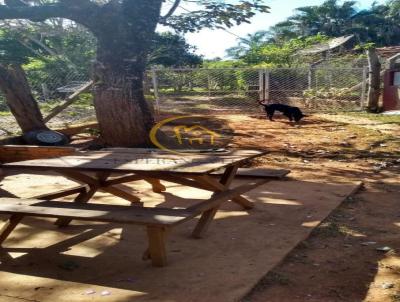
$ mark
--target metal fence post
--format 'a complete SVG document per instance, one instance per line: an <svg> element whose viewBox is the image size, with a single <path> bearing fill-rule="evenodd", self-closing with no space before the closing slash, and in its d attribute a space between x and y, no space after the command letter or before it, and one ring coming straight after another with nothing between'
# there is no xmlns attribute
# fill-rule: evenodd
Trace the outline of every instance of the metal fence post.
<svg viewBox="0 0 400 302"><path fill-rule="evenodd" d="M153 90L156 103L155 110L156 116L159 117L160 113L159 95L158 88L158 82L156 69L153 68L152 70L152 74Z"/></svg>
<svg viewBox="0 0 400 302"><path fill-rule="evenodd" d="M211 99L211 93L210 89L211 85L210 70L207 69L207 84L208 98L209 102Z"/></svg>
<svg viewBox="0 0 400 302"><path fill-rule="evenodd" d="M261 101L264 100L265 96L264 81L264 70L260 69L258 70L259 90L259 99L257 100Z"/></svg>
<svg viewBox="0 0 400 302"><path fill-rule="evenodd" d="M310 67L308 71L308 89L312 89L313 87L313 83L315 80L315 71L314 67Z"/></svg>
<svg viewBox="0 0 400 302"><path fill-rule="evenodd" d="M363 110L365 107L366 95L367 81L368 67L366 66L364 66L362 76L362 88L360 104L360 110Z"/></svg>
<svg viewBox="0 0 400 302"><path fill-rule="evenodd" d="M265 100L269 100L270 96L270 71L266 69L265 70L264 72L265 76L264 88L265 92Z"/></svg>
<svg viewBox="0 0 400 302"><path fill-rule="evenodd" d="M42 83L41 85L42 91L44 102L46 102L50 99L49 94L50 96L50 92L46 83Z"/></svg>

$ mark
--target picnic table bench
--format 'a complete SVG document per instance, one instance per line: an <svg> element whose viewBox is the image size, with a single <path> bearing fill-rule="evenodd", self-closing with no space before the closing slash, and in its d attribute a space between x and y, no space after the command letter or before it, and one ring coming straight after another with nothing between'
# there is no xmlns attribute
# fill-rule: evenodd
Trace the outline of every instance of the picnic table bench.
<svg viewBox="0 0 400 302"><path fill-rule="evenodd" d="M238 204L244 209L251 209L253 204L241 195L273 179L281 178L290 172L286 170L276 171L269 177L249 181L245 184L234 188L230 187L240 165L250 159L263 155L265 152L250 150L238 150L225 153L207 154L186 154L182 156L154 149L131 149L129 150L109 150L79 153L58 158L40 159L9 163L0 166L5 170L28 169L32 171L52 171L80 183L79 186L33 197L29 199L7 198L0 198L0 213L11 215L0 231L0 244L2 244L13 230L25 216L58 218L56 224L61 227L68 225L71 220L94 221L142 225L147 228L148 248L144 253L145 257L151 259L153 266L164 266L167 262L165 245L167 232L174 226L200 215L198 222L192 233L194 237L201 239L222 203L229 200ZM151 184L153 191L162 192L167 189L161 184L161 180L214 192L210 198L184 208L145 207L138 197L129 192L124 184L140 180L144 180ZM99 204L88 203L95 193L101 190L131 202L130 206ZM56 199L77 194L73 202L61 201ZM224 169L220 176L211 174Z"/></svg>

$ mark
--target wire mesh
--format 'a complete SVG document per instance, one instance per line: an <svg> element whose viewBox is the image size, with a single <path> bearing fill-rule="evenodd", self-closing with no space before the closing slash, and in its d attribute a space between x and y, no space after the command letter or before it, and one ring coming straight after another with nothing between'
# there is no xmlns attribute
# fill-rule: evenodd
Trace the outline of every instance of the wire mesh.
<svg viewBox="0 0 400 302"><path fill-rule="evenodd" d="M56 69L49 72L44 73L40 70L27 70L27 76L28 80L31 87L32 93L37 101L42 102L46 102L55 100L60 99L65 99L69 95L76 91L83 85L89 81L88 75L81 73L76 70L68 70L68 71Z"/></svg>
<svg viewBox="0 0 400 302"><path fill-rule="evenodd" d="M297 69L293 68L265 69L237 69L161 69L153 70L150 77L152 82L150 85L157 101L158 111L162 114L229 114L236 113L251 114L259 111L258 100L267 100L272 103L281 103L300 107L306 111L331 111L358 110L362 109L365 92L365 68L334 69L330 68L311 69L307 68Z"/></svg>
<svg viewBox="0 0 400 302"><path fill-rule="evenodd" d="M228 113L240 113L243 109L247 107L251 110L256 110L260 92L260 74L259 70L253 69L160 69L153 71L153 86L153 90L157 90L155 94L158 99L158 111L162 113L187 114ZM158 87L154 88L154 82Z"/></svg>
<svg viewBox="0 0 400 302"><path fill-rule="evenodd" d="M258 104L258 100L268 100L272 103L281 103L299 107L306 112L347 111L361 110L365 103L367 70L363 68L330 68L324 67L315 69L303 68L256 69L252 68L199 69L155 69L147 71L145 76L144 89L147 99L154 102L156 119L165 115L178 114L184 115L191 114L205 115L240 114L258 114L262 110ZM89 73L73 67L69 68L50 68L46 70L31 68L27 70L27 77L32 89L33 95L41 104L43 113L53 107L89 80ZM61 123L78 120L94 118L94 109L80 106L69 109L52 121ZM10 121L4 116L0 125L0 131L8 129ZM0 112L8 109L0 93ZM46 103L53 104L48 107Z"/></svg>

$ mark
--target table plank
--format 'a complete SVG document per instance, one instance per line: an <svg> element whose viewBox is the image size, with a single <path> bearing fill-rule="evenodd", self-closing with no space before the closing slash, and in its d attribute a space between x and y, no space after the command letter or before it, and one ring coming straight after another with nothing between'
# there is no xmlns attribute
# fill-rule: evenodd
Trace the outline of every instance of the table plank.
<svg viewBox="0 0 400 302"><path fill-rule="evenodd" d="M129 153L96 151L76 154L57 158L31 160L4 164L0 167L7 168L27 168L36 170L69 169L87 171L137 172L144 171L149 171L183 173L210 173L219 169L233 165L265 154L267 152L251 150L234 150L230 152L222 154L191 154L177 155L153 152L145 154L139 153Z"/></svg>
<svg viewBox="0 0 400 302"><path fill-rule="evenodd" d="M58 217L71 218L79 220L138 224L147 225L173 225L192 217L192 213L183 209L153 208L136 207L116 205L98 204L83 204L61 201L40 201L33 199L0 198L0 212L4 214L19 214L31 216L58 218Z"/></svg>

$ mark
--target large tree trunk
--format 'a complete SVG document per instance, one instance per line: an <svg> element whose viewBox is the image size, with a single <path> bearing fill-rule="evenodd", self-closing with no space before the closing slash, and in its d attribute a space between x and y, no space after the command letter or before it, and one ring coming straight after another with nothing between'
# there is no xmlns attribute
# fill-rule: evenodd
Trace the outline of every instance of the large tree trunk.
<svg viewBox="0 0 400 302"><path fill-rule="evenodd" d="M114 11L108 10L109 15L103 15L100 27L92 29L98 40L97 55L93 70L94 90L94 103L103 141L110 146L139 147L151 146L149 133L154 123L152 111L144 96L143 83L146 61L160 13L162 0L141 0L139 1L126 1L120 6L116 6ZM146 18L141 17L146 14Z"/></svg>
<svg viewBox="0 0 400 302"><path fill-rule="evenodd" d="M103 60L102 64L97 64L94 69L94 103L99 124L102 139L106 144L111 146L142 147L150 146L149 133L154 123L152 111L144 97L143 84L143 68L137 65L133 62L106 62Z"/></svg>
<svg viewBox="0 0 400 302"><path fill-rule="evenodd" d="M20 65L9 65L5 66L0 64L0 89L3 93L6 99L7 104L24 134L25 133L34 130L47 129L37 103L33 96L24 71Z"/></svg>

